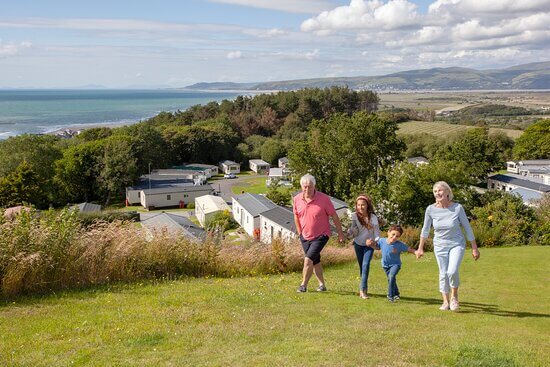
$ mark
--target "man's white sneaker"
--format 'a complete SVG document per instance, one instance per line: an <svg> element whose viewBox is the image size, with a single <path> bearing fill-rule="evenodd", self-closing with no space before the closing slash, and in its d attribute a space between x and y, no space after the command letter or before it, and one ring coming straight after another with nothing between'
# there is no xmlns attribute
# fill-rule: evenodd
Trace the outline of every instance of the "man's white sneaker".
<svg viewBox="0 0 550 367"><path fill-rule="evenodd" d="M450 310L453 311L457 311L459 308L459 304L458 300L454 299L452 299L450 303Z"/></svg>

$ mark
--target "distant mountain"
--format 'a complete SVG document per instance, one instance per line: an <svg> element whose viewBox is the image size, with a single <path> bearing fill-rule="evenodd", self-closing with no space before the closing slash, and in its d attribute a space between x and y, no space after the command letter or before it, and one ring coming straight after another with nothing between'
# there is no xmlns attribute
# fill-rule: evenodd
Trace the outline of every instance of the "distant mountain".
<svg viewBox="0 0 550 367"><path fill-rule="evenodd" d="M484 90L527 89L550 89L550 61L520 65L503 69L489 70L482 71L473 69L456 67L413 70L400 72L381 76L322 78L253 83L199 83L185 87L186 89L217 90L294 90L304 88L323 88L333 86L347 86L352 89L385 90Z"/></svg>

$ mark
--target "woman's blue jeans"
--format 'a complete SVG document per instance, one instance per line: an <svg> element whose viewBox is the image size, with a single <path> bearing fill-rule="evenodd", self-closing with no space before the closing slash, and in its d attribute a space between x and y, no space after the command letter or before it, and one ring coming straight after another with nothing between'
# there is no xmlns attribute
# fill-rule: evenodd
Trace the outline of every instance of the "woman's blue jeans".
<svg viewBox="0 0 550 367"><path fill-rule="evenodd" d="M401 265L394 264L389 266L383 267L388 279L388 298L392 299L396 296L400 295L396 280L396 277L401 267Z"/></svg>
<svg viewBox="0 0 550 367"><path fill-rule="evenodd" d="M374 251L373 247L365 246L361 246L354 242L354 246L359 266L360 274L361 277L360 290L366 290L368 287L368 278L369 274L370 264Z"/></svg>

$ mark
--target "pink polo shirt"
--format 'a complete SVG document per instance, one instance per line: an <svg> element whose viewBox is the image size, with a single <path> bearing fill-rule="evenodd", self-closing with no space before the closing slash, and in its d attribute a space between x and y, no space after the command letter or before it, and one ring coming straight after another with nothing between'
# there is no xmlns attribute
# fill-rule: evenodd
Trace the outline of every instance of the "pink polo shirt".
<svg viewBox="0 0 550 367"><path fill-rule="evenodd" d="M330 236L331 233L329 221L329 216L336 214L336 212L329 196L321 192L315 191L314 195L309 203L305 201L303 192L296 195L293 200L293 212L298 217L302 235L306 240L310 240L324 234L325 235Z"/></svg>

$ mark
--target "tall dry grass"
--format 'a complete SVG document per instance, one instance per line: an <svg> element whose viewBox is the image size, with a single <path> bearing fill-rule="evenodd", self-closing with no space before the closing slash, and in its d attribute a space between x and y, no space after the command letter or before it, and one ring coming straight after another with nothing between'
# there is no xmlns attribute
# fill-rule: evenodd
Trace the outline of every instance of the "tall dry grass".
<svg viewBox="0 0 550 367"><path fill-rule="evenodd" d="M101 284L119 281L133 281L158 278L173 278L181 276L233 276L263 274L296 271L302 268L303 254L299 242L285 242L278 240L269 245L253 242L236 245L227 243L216 237L208 238L204 243L198 243L164 232L155 233L152 238L147 236L144 230L131 223L119 222L98 222L85 228L81 224L76 213L67 210L60 213L48 212L39 217L34 213L23 213L12 220L0 219L0 271L1 293L5 297ZM329 246L323 251L323 262L328 265L350 261L355 257L352 249Z"/></svg>

